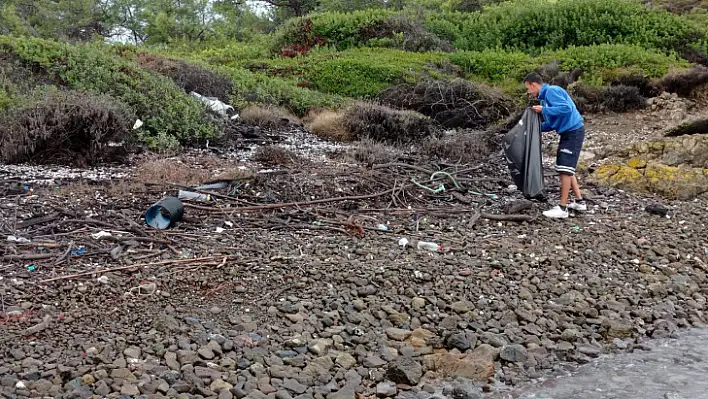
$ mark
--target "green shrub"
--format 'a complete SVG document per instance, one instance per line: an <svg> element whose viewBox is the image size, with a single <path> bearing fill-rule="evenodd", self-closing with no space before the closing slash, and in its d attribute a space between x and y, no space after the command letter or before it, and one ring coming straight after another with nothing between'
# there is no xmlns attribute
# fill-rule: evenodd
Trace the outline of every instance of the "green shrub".
<svg viewBox="0 0 708 399"><path fill-rule="evenodd" d="M566 72L579 69L583 70L582 79L594 85L606 85L617 79L621 75L631 72L640 73L648 77L657 78L663 76L673 67L687 67L689 64L673 55L667 55L657 50L649 50L637 46L617 44L578 47L571 47L561 50L544 52L534 57L518 51L486 50L479 52L464 51L450 54L449 59L464 69L471 77L499 84L507 80L520 81L526 73L537 69L543 65L555 62L561 72Z"/></svg>
<svg viewBox="0 0 708 399"><path fill-rule="evenodd" d="M558 0L553 2L545 0L528 0L523 2L508 2L485 9L485 12L473 14L473 22L463 25L460 39L453 43L456 48L465 50L480 51L487 49L503 48L535 53L545 50L555 50L573 46L586 46L607 43L630 44L680 52L706 35L704 31L696 24L682 17L663 11L650 9L633 0Z"/></svg>
<svg viewBox="0 0 708 399"><path fill-rule="evenodd" d="M277 52L286 46L299 45L310 45L320 39L327 45L333 46L340 50L345 50L352 47L363 46L376 46L393 47L410 51L452 51L450 44L427 28L434 27L444 33L445 29L452 30L452 34L448 31L448 37L456 38L459 30L454 23L449 22L445 28L445 20L437 19L433 22L426 22L425 18L419 18L408 13L367 9L348 13L330 12L311 14L306 17L288 20L282 28L277 32L273 50Z"/></svg>
<svg viewBox="0 0 708 399"><path fill-rule="evenodd" d="M318 50L305 57L276 59L249 65L252 70L264 70L268 73L289 78L295 78L315 89L324 92L358 98L372 98L388 86L404 83L417 83L423 76L444 77L445 73L441 70L449 63L446 55L442 53L416 53L390 49L355 48L340 52L328 50Z"/></svg>
<svg viewBox="0 0 708 399"><path fill-rule="evenodd" d="M274 77L261 73L255 73L242 68L222 68L221 70L229 76L234 83L234 90L231 101L234 106L241 108L251 105L263 104L284 107L298 116L302 116L312 109L326 109L337 108L347 103L347 99L343 97L324 93L297 86L295 81L290 81Z"/></svg>
<svg viewBox="0 0 708 399"><path fill-rule="evenodd" d="M45 72L56 77L64 84L73 89L108 95L128 106L145 123L138 135L152 148L174 147L179 144L187 144L197 140L212 139L218 136L219 131L217 125L208 117L204 106L189 96L169 79L146 71L130 61L116 57L107 47L95 44L74 46L40 39L23 39L0 36L0 50L10 52L29 64L40 68Z"/></svg>

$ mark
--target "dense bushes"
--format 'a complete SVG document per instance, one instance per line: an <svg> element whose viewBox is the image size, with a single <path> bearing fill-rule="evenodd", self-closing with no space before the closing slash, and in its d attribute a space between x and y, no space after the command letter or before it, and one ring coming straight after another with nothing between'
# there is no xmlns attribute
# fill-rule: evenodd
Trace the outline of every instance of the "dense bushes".
<svg viewBox="0 0 708 399"><path fill-rule="evenodd" d="M71 45L37 39L20 39L0 36L0 50L11 53L30 65L40 68L46 73L54 76L69 88L107 95L129 107L145 124L139 132L141 138L152 148L167 148L194 141L216 137L219 131L216 124L208 118L203 105L191 98L168 78L148 72L132 62L115 57L106 47L98 45Z"/></svg>
<svg viewBox="0 0 708 399"><path fill-rule="evenodd" d="M420 81L423 76L443 77L443 70L448 62L444 53L415 53L389 49L356 48L339 53L327 50L318 50L305 57L293 59L278 59L255 63L248 66L253 71L266 71L270 74L290 78L296 78L303 84L316 90L350 97L367 98L373 97L387 87L407 82L414 83Z"/></svg>
<svg viewBox="0 0 708 399"><path fill-rule="evenodd" d="M519 51L487 50L476 52L463 51L450 54L449 59L464 69L469 75L492 82L502 82L507 79L520 80L527 73L551 62L555 62L560 71L583 70L583 79L595 85L606 85L629 71L635 71L649 77L660 77L665 75L671 67L685 67L689 64L672 55L667 55L655 50L648 50L638 46L616 44L574 47L556 51L546 51L534 57Z"/></svg>
<svg viewBox="0 0 708 399"><path fill-rule="evenodd" d="M82 166L94 165L100 162L119 160L129 152L133 143L130 129L134 116L127 108L107 96L90 94L79 91L55 91L37 92L33 100L27 100L24 104L0 112L0 161L9 163L22 162L32 162L41 163L62 162Z"/></svg>
<svg viewBox="0 0 708 399"><path fill-rule="evenodd" d="M667 50L682 51L706 35L698 25L691 23L685 19L667 12L650 9L633 0L560 0L556 1L536 0L529 0L522 2L508 2L487 9L482 13L475 14L474 22L463 25L459 39L453 43L458 49L478 51L497 48L515 49L530 52L561 49L571 46L583 46L607 43L631 44Z"/></svg>
<svg viewBox="0 0 708 399"><path fill-rule="evenodd" d="M397 108L414 110L433 119L446 128L484 128L509 116L515 106L514 101L504 95L499 91L463 80L458 79L451 82L433 80L421 82L415 85L403 85L391 87L382 93L379 97L382 102Z"/></svg>

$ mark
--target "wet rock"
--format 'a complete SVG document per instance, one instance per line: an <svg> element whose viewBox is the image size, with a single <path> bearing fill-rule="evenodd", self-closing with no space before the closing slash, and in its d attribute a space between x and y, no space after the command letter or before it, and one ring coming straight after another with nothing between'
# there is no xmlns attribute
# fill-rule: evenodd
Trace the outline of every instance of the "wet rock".
<svg viewBox="0 0 708 399"><path fill-rule="evenodd" d="M423 370L421 364L410 358L399 358L388 364L387 375L389 379L396 383L414 386L418 384L423 374Z"/></svg>
<svg viewBox="0 0 708 399"><path fill-rule="evenodd" d="M528 358L528 354L526 349L521 345L516 344L514 345L508 345L503 347L500 353L500 356L503 360L514 363L524 363Z"/></svg>
<svg viewBox="0 0 708 399"><path fill-rule="evenodd" d="M444 353L423 356L423 360L427 369L438 373L447 378L464 378L476 381L485 382L494 375L494 361L491 355L483 351L470 353L464 355L455 351Z"/></svg>
<svg viewBox="0 0 708 399"><path fill-rule="evenodd" d="M609 320L602 324L605 329L605 337L608 339L612 339L616 338L620 339L632 337L634 330L633 326L629 323L622 320Z"/></svg>

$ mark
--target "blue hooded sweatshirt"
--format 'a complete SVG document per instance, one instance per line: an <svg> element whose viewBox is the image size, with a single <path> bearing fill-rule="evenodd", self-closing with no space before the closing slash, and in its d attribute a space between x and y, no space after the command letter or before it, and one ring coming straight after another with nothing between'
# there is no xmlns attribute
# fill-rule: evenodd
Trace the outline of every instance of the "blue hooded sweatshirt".
<svg viewBox="0 0 708 399"><path fill-rule="evenodd" d="M552 86L547 84L543 84L538 97L541 101L542 109L542 114L544 118L542 125L542 131L546 132L554 130L559 134L578 129L584 126L584 121L577 109L573 101L565 90L558 86Z"/></svg>

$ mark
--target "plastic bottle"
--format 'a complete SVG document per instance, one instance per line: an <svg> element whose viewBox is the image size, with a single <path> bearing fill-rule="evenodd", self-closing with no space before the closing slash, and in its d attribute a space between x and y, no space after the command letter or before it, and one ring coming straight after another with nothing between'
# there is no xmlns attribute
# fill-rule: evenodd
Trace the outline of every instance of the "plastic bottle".
<svg viewBox="0 0 708 399"><path fill-rule="evenodd" d="M433 252L439 252L441 248L440 249L440 245L432 242L419 241L417 244L417 249L422 250L420 249L425 250Z"/></svg>
<svg viewBox="0 0 708 399"><path fill-rule="evenodd" d="M178 194L178 198L181 200L192 200L197 201L206 202L210 201L210 195L195 192L180 190Z"/></svg>

